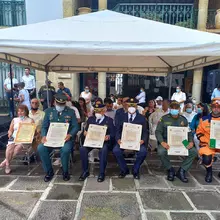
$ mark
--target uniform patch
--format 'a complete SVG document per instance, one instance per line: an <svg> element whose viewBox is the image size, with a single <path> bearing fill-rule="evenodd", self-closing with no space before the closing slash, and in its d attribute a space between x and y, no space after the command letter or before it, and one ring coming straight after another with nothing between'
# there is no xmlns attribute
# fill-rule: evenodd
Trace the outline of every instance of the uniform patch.
<svg viewBox="0 0 220 220"><path fill-rule="evenodd" d="M172 125L172 122L171 122L167 121L169 122L164 122L165 125Z"/></svg>
<svg viewBox="0 0 220 220"><path fill-rule="evenodd" d="M51 111L49 118L51 120L53 120L53 113Z"/></svg>
<svg viewBox="0 0 220 220"><path fill-rule="evenodd" d="M180 124L181 126L185 126L184 122L183 120Z"/></svg>

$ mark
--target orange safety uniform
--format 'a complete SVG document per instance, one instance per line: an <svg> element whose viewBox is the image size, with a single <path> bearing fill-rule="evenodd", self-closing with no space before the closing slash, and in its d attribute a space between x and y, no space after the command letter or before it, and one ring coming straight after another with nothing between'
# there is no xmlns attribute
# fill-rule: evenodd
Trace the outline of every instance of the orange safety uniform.
<svg viewBox="0 0 220 220"><path fill-rule="evenodd" d="M203 117L200 121L199 125L196 131L197 138L200 140L200 148L199 153L201 156L204 155L210 155L214 156L216 152L220 152L220 149L213 149L209 147L210 139L210 130L211 120L215 120L220 121L220 117L215 118L214 116L213 118L211 114L210 114L207 116Z"/></svg>

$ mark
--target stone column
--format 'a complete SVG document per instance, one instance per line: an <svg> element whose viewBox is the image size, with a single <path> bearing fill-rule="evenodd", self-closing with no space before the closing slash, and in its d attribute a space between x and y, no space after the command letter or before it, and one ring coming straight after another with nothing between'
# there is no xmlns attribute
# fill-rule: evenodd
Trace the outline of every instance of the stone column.
<svg viewBox="0 0 220 220"><path fill-rule="evenodd" d="M197 29L202 31L206 31L206 27L208 15L208 10L209 0L199 0L198 11L198 22ZM196 101L200 101L201 97L201 92L203 73L203 68L199 68L199 69L194 70L193 79L193 84L192 95L195 99L196 97Z"/></svg>
<svg viewBox="0 0 220 220"><path fill-rule="evenodd" d="M196 100L197 102L201 101L201 93L202 85L203 73L203 69L201 68L197 69L194 70L193 83L193 87L192 92L193 96Z"/></svg>
<svg viewBox="0 0 220 220"><path fill-rule="evenodd" d="M103 99L106 97L106 72L99 72L98 75L98 96ZM99 0L98 2L99 10L102 10L107 9L107 0Z"/></svg>

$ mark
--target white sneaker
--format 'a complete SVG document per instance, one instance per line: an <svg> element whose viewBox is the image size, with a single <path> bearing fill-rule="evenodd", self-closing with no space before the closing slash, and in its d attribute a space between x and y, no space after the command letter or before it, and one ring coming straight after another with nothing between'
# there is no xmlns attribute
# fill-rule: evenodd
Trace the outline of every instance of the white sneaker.
<svg viewBox="0 0 220 220"><path fill-rule="evenodd" d="M57 159L53 162L54 167L55 166L57 166L61 165L61 159L59 158Z"/></svg>

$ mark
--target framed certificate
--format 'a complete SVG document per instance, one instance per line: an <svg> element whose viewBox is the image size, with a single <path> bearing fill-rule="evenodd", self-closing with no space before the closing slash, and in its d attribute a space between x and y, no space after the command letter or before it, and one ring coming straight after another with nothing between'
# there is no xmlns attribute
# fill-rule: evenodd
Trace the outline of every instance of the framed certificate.
<svg viewBox="0 0 220 220"><path fill-rule="evenodd" d="M188 140L188 136L189 128L187 127L182 127L168 126L167 129L168 129L167 134L168 132L168 144L170 147L168 151L168 155L175 155L188 156L188 149L184 146L183 141Z"/></svg>
<svg viewBox="0 0 220 220"><path fill-rule="evenodd" d="M37 126L33 123L19 123L18 131L17 132L14 143L17 144L31 144L33 141L34 136L36 127Z"/></svg>
<svg viewBox="0 0 220 220"><path fill-rule="evenodd" d="M138 151L140 150L140 145L142 130L142 125L128 123L124 123L123 126L123 128L121 142L120 148L122 149Z"/></svg>
<svg viewBox="0 0 220 220"><path fill-rule="evenodd" d="M106 126L102 126L98 125L90 124L88 130L84 143L84 147L98 148L102 148L104 143L105 138L107 130L107 128Z"/></svg>
<svg viewBox="0 0 220 220"><path fill-rule="evenodd" d="M212 120L211 122L210 137L210 148L213 148L220 149L220 121L218 121Z"/></svg>
<svg viewBox="0 0 220 220"><path fill-rule="evenodd" d="M47 142L43 145L52 148L63 147L65 143L65 138L66 138L69 127L69 124L67 123L50 123L50 125L46 138Z"/></svg>

